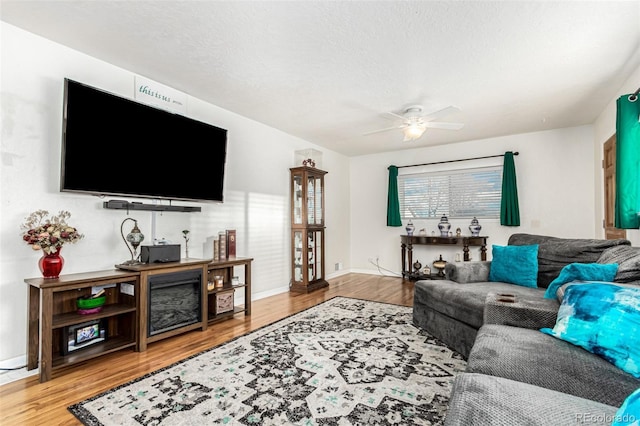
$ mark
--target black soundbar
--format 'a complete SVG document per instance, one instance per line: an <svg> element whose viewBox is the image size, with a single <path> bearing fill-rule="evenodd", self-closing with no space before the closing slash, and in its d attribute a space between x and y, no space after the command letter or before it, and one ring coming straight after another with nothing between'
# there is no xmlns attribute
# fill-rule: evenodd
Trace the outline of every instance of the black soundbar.
<svg viewBox="0 0 640 426"><path fill-rule="evenodd" d="M103 207L107 209L130 210L160 211L187 212L201 212L201 207L200 207L169 205L146 204L138 202L130 202L122 200L111 200L103 202Z"/></svg>

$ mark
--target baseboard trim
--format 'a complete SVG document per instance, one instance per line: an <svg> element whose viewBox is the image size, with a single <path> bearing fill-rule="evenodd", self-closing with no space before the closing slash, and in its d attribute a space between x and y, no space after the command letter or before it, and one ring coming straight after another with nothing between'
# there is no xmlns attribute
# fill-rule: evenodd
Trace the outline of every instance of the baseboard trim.
<svg viewBox="0 0 640 426"><path fill-rule="evenodd" d="M27 361L26 358L26 354L17 357L4 360L0 361L0 369L11 369L18 368L26 366Z"/></svg>

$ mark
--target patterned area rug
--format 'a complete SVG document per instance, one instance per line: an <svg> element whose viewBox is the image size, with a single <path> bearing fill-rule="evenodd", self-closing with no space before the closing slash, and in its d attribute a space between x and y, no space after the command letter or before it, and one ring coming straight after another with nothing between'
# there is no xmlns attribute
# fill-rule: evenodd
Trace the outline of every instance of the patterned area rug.
<svg viewBox="0 0 640 426"><path fill-rule="evenodd" d="M412 308L348 298L337 297L328 301L116 388L69 407L70 411L86 425L196 425L211 424L234 425L438 425L444 423L453 377L467 365L462 357L435 339L412 325Z"/></svg>

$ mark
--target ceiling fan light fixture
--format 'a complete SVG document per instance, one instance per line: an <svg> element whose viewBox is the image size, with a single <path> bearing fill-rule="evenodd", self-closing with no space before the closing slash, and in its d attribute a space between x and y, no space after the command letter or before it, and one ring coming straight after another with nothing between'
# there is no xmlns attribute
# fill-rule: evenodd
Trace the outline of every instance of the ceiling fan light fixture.
<svg viewBox="0 0 640 426"><path fill-rule="evenodd" d="M410 141L418 139L422 136L427 127L419 123L413 123L403 129L404 137L404 141Z"/></svg>

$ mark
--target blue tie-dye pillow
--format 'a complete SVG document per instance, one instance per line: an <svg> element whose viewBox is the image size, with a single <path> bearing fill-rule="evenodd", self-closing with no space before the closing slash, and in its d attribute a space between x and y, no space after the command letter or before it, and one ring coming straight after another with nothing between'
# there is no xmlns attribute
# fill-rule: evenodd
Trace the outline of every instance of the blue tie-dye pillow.
<svg viewBox="0 0 640 426"><path fill-rule="evenodd" d="M543 327L540 331L583 348L605 359L636 378L640 378L640 288L629 288L606 283L592 283L588 284L573 284L567 288L564 299L559 309L556 324L553 329Z"/></svg>
<svg viewBox="0 0 640 426"><path fill-rule="evenodd" d="M640 388L639 388L626 398L623 404L616 413L611 426L640 426Z"/></svg>

